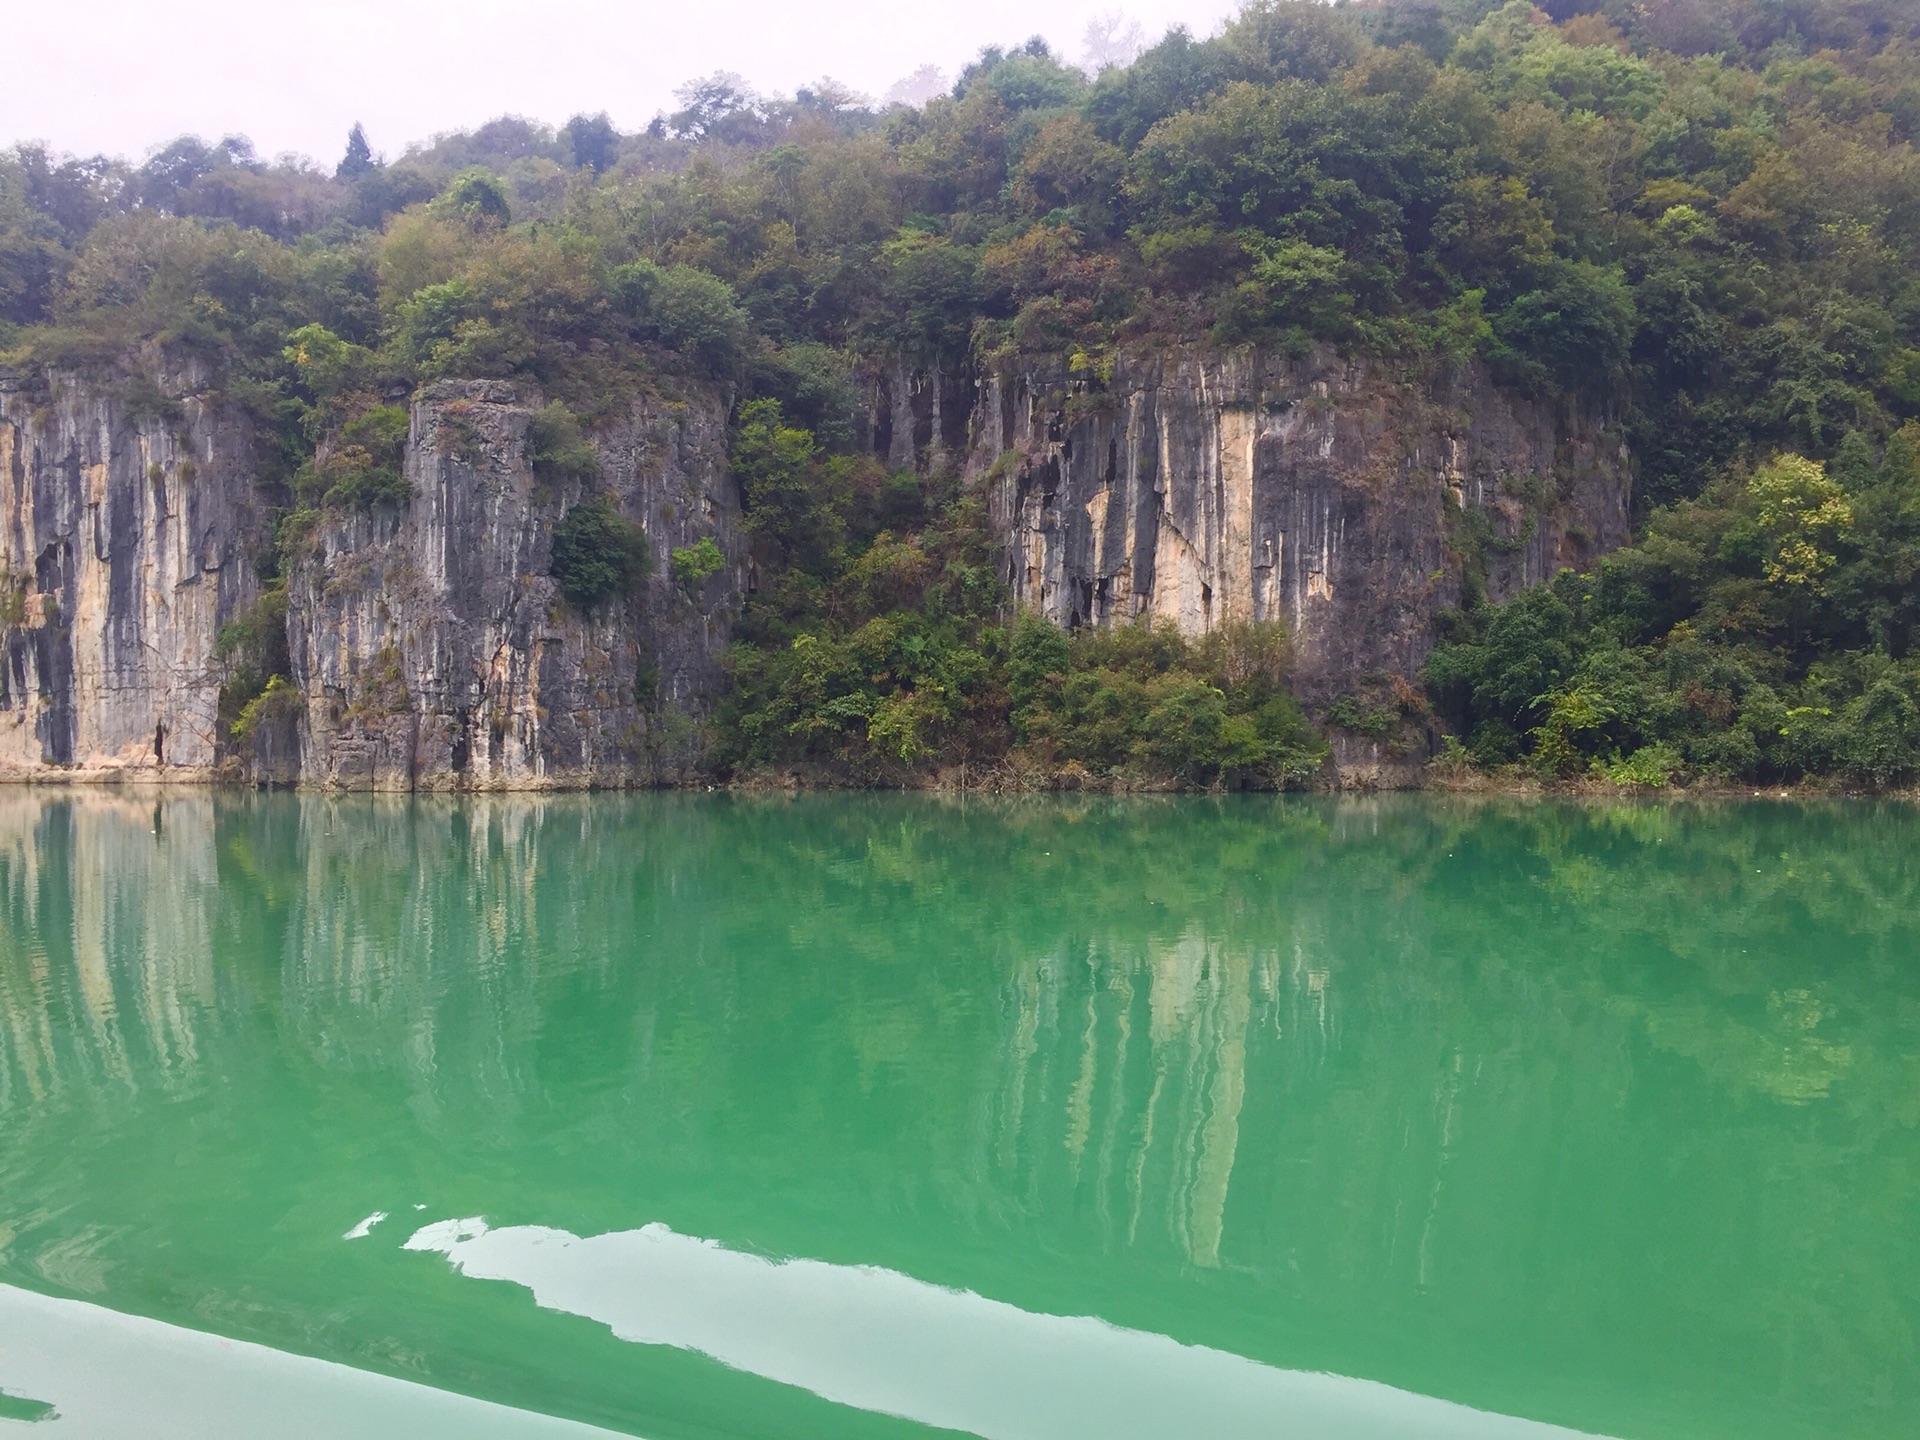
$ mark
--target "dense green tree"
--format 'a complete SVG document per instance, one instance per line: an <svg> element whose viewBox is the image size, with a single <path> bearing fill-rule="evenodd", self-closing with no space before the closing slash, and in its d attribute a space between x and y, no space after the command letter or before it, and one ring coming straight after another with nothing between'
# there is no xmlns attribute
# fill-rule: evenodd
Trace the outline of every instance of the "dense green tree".
<svg viewBox="0 0 1920 1440"><path fill-rule="evenodd" d="M357 180L375 168L375 161L363 127L359 122L355 122L349 132L344 154L335 171L336 178L345 181Z"/></svg>
<svg viewBox="0 0 1920 1440"><path fill-rule="evenodd" d="M506 226L511 216L511 206L506 187L500 177L481 167L472 167L457 175L440 197L440 202L448 212L477 228Z"/></svg>
<svg viewBox="0 0 1920 1440"><path fill-rule="evenodd" d="M553 531L551 571L565 600L583 610L631 590L647 573L648 552L645 532L639 524L620 514L609 497L602 495L572 506L558 522Z"/></svg>
<svg viewBox="0 0 1920 1440"><path fill-rule="evenodd" d="M569 148L573 164L598 174L611 168L618 155L619 137L607 114L601 112L593 115L579 114L572 117L561 132Z"/></svg>

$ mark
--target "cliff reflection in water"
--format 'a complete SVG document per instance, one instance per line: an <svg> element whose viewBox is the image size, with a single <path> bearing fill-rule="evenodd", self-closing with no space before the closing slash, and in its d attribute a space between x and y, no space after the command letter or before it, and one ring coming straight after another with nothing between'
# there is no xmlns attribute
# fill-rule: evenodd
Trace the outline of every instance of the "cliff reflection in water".
<svg viewBox="0 0 1920 1440"><path fill-rule="evenodd" d="M1920 1191L1920 826L1900 807L1565 808L1405 800L966 803L892 797L484 799L449 801L0 791L0 1277L438 1378L504 1373L534 1318L513 1310L456 1340L408 1290L425 1272L395 1268L376 1345L327 1290L339 1235L364 1214L416 1205L593 1235L658 1221L762 1252L878 1266L1054 1315L1089 1315L1278 1365L1358 1376L1499 1411L1615 1434L1709 1433L1701 1416L1739 1416L1744 1433L1900 1433L1920 1398L1911 1342Z"/></svg>

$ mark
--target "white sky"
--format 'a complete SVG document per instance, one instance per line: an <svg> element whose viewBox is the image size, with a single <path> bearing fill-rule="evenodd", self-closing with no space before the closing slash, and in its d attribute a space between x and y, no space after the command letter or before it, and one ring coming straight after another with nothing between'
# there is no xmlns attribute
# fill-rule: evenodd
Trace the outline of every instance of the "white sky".
<svg viewBox="0 0 1920 1440"><path fill-rule="evenodd" d="M408 142L512 112L557 125L573 113L606 110L622 130L640 129L684 81L722 69L735 71L760 90L786 92L827 75L875 96L925 62L953 74L986 43L1015 44L1038 32L1074 60L1089 17L1121 8L1154 39L1176 21L1204 36L1237 7L1233 0L946 0L920 5L851 0L350 0L0 0L0 22L10 59L0 91L0 145L31 138L74 153L142 154L181 133L249 135L263 157L296 150L332 165L354 120L364 122L375 151L396 157Z"/></svg>

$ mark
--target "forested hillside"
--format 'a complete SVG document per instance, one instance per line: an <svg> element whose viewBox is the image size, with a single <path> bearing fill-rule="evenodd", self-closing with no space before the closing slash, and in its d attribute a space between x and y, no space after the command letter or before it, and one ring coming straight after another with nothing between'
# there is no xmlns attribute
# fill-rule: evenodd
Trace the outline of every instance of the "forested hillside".
<svg viewBox="0 0 1920 1440"><path fill-rule="evenodd" d="M620 394L717 386L731 399L731 459L753 540L756 586L738 623L713 756L735 774L798 765L865 780L901 780L964 763L1145 782L1298 784L1318 765L1323 743L1286 689L1285 635L1232 626L1196 642L1144 628L1062 634L1008 606L981 503L948 464L894 472L854 439L864 377L895 362L957 374L1007 355L1054 355L1096 393L1122 348L1177 344L1304 354L1318 345L1407 365L1483 363L1511 391L1615 417L1635 465L1637 545L1498 608L1471 584L1475 548L1503 542L1458 529L1470 582L1417 691L1358 688L1313 720L1403 745L1433 744L1447 769L1519 767L1546 778L1912 781L1920 758L1920 0L1610 0L1603 4L1255 3L1210 40L1174 31L1130 64L1087 76L1037 42L984 52L926 105L878 108L832 84L767 98L722 75L685 87L682 108L630 136L587 114L557 130L510 117L379 160L357 128L333 171L256 157L244 139L175 141L139 165L18 146L0 157L0 349L22 385L113 366L154 343L205 354L276 447L258 482L279 515L259 610L226 638L234 724L285 674L283 578L323 512L406 506L407 395L433 379L524 378L549 401L528 442L536 474L583 475ZM554 567L569 605L614 603L638 563L628 520L580 506ZM710 544L673 553L690 594L722 561ZM0 575L0 624L22 588Z"/></svg>

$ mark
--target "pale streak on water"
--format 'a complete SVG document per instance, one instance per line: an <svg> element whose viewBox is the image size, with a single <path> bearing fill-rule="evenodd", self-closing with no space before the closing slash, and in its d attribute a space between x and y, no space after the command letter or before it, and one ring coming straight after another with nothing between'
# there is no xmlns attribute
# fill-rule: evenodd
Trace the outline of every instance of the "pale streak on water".
<svg viewBox="0 0 1920 1440"><path fill-rule="evenodd" d="M516 1409L337 1364L0 1284L0 1393L52 1407L20 1434L36 1440L388 1440L611 1440L613 1431ZM0 1433L13 1434L16 1427L0 1418Z"/></svg>
<svg viewBox="0 0 1920 1440"><path fill-rule="evenodd" d="M738 1370L800 1387L831 1401L993 1440L1161 1440L1180 1435L1245 1440L1570 1440L1583 1432L1483 1411L1365 1380L1272 1366L1094 1318L1037 1314L969 1292L935 1286L891 1270L802 1259L774 1260L675 1232L663 1224L584 1238L541 1225L492 1228L477 1218L425 1225L406 1242L406 1250L443 1252L463 1275L522 1284L542 1307L600 1321L625 1341L697 1351Z"/></svg>

